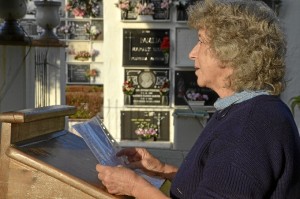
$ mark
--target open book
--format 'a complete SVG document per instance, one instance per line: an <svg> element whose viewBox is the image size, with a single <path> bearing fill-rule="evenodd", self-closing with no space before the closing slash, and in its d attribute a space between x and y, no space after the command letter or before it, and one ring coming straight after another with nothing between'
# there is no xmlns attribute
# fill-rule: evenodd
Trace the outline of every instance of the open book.
<svg viewBox="0 0 300 199"><path fill-rule="evenodd" d="M100 116L96 116L91 119L85 122L76 124L72 126L77 133L81 135L81 136L96 158L100 164L110 166L116 166L121 165L126 167L127 158L123 157L117 157L116 154L121 148L115 139L111 135L107 129L102 122ZM164 179L157 178L148 176L143 172L138 169L134 171L143 177L154 186L160 188L164 181Z"/></svg>

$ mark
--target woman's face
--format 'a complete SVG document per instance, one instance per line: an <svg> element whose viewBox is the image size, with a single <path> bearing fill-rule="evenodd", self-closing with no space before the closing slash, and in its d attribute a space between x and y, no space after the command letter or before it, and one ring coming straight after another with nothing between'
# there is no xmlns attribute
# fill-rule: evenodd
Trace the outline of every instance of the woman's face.
<svg viewBox="0 0 300 199"><path fill-rule="evenodd" d="M232 74L232 68L228 67L224 67L220 61L216 58L209 48L208 43L208 39L206 36L205 31L201 30L197 32L199 40L195 46L189 54L189 58L194 61L195 73L197 77L197 84L202 87L206 87L210 88L215 91L220 95L217 91L224 90L224 87L228 87L229 83L228 77Z"/></svg>

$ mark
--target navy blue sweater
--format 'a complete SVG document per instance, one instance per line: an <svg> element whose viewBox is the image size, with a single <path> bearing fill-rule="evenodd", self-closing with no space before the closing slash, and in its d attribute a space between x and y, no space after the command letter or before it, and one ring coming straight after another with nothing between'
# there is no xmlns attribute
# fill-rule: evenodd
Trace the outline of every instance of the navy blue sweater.
<svg viewBox="0 0 300 199"><path fill-rule="evenodd" d="M250 198L257 199L264 199L268 198L277 199L300 199L300 141L299 134L292 115L288 107L278 98L274 96L262 95L240 103L232 105L228 107L220 112L216 112L211 118L196 142L183 162L172 182L170 197L175 198L190 199L194 198L209 199L219 199L223 198L234 199L246 199Z"/></svg>

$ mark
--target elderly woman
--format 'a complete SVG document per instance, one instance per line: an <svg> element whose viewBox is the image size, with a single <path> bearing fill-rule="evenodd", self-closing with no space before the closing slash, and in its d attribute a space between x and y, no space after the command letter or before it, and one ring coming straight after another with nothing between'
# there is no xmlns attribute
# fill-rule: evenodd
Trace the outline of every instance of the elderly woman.
<svg viewBox="0 0 300 199"><path fill-rule="evenodd" d="M129 161L129 167L142 169L150 175L172 180L170 194L171 198L239 198L244 199L248 198L263 199L267 198L286 199L300 198L300 141L299 134L292 115L288 107L282 102L278 96L284 89L284 78L285 66L284 59L286 51L284 36L275 14L264 3L257 1L215 1L207 0L190 7L188 11L189 17L189 24L198 31L199 40L188 56L194 61L195 72L199 86L212 88L220 97L214 105L217 110L211 118L200 136L179 168L165 164L156 159L144 149L138 148L125 149L119 152L118 156L127 156ZM98 176L110 193L130 195L139 198L166 198L166 196L132 171L123 167L110 167L97 165Z"/></svg>

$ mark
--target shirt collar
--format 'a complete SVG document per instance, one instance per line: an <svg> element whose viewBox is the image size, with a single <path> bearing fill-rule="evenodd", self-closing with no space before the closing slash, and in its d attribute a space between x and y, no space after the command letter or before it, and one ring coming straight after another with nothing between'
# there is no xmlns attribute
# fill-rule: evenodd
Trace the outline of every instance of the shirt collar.
<svg viewBox="0 0 300 199"><path fill-rule="evenodd" d="M216 110L221 110L228 107L229 106L233 104L236 104L252 98L261 95L268 95L270 94L266 91L262 91L262 90L260 91L243 91L238 93L234 93L233 95L223 98L218 98L216 102L214 104L214 108L215 106Z"/></svg>

